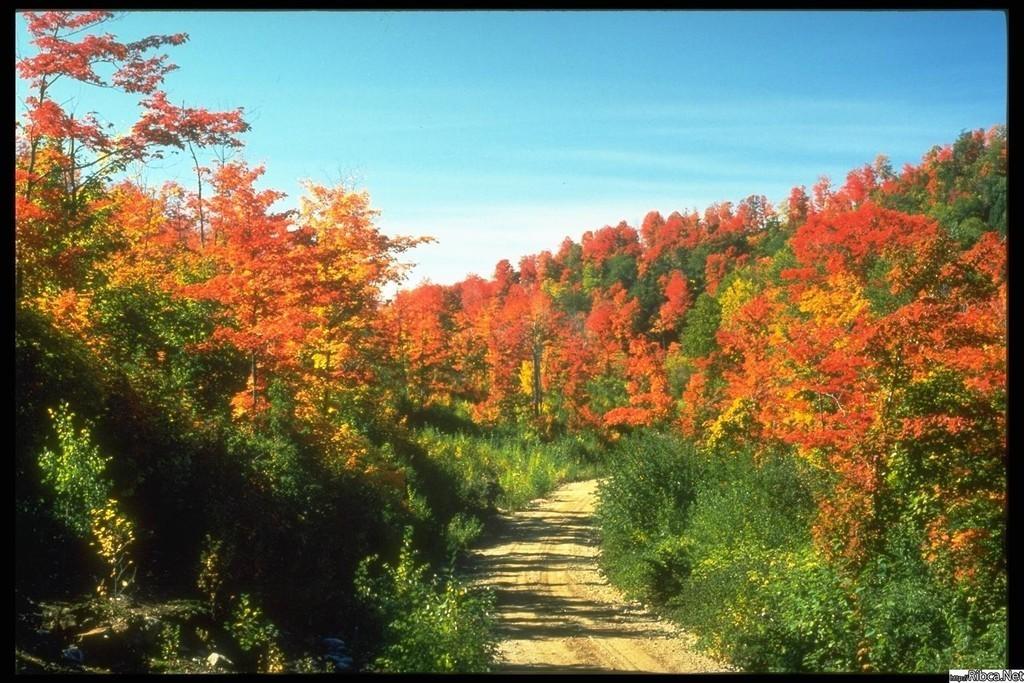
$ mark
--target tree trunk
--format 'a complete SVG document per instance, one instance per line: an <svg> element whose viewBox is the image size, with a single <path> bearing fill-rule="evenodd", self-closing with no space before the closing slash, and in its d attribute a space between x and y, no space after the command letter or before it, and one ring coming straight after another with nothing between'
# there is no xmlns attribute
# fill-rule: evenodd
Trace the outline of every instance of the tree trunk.
<svg viewBox="0 0 1024 683"><path fill-rule="evenodd" d="M252 351L251 356L251 384L252 406L253 413L255 416L257 405L256 374L257 365L256 362L256 355L255 351Z"/></svg>
<svg viewBox="0 0 1024 683"><path fill-rule="evenodd" d="M203 208L202 189L203 184L201 174L201 169L191 141L188 141L188 148L192 157L197 175L197 184L198 192L197 197L198 201L199 227L201 248L205 248L205 220Z"/></svg>
<svg viewBox="0 0 1024 683"><path fill-rule="evenodd" d="M28 178L25 193L25 199L30 202L34 185L34 175L38 149L41 140L40 136L36 135L31 137L28 170ZM40 87L37 98L39 104L44 101L48 84L44 79Z"/></svg>
<svg viewBox="0 0 1024 683"><path fill-rule="evenodd" d="M541 361L543 348L541 343L535 342L533 346L533 354L532 383L533 393L532 400L534 417L539 417L540 411L540 405L542 397L541 380Z"/></svg>

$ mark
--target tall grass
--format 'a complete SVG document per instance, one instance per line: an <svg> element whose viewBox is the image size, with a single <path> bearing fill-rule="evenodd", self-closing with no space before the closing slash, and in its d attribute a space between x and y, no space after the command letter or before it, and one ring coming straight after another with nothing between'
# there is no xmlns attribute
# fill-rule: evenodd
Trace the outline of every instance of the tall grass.
<svg viewBox="0 0 1024 683"><path fill-rule="evenodd" d="M530 500L541 497L563 482L592 478L602 473L601 454L604 448L596 437L584 435L565 436L550 442L545 442L532 435L509 431L478 435L463 433L446 433L428 425L417 432L417 442L428 453L431 460L448 473L457 486L458 495L467 508L484 510L496 507L506 510L522 509Z"/></svg>

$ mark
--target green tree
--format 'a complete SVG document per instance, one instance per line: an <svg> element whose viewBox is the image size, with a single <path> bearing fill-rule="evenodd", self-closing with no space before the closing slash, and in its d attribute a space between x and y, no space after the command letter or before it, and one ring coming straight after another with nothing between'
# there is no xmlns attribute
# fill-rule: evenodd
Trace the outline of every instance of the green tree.
<svg viewBox="0 0 1024 683"><path fill-rule="evenodd" d="M706 356L717 347L715 336L721 319L721 308L716 299L706 293L702 293L696 300L693 307L687 314L686 321L681 338L682 347L687 356L693 358Z"/></svg>
<svg viewBox="0 0 1024 683"><path fill-rule="evenodd" d="M88 537L91 527L91 510L104 508L111 485L110 481L104 476L107 463L111 460L110 456L101 455L97 446L93 444L88 425L76 431L74 424L75 415L66 403L61 403L56 410L48 409L55 428L58 446L56 450L45 448L38 458L43 474L43 482L52 487L55 497L54 514L78 535L84 538Z"/></svg>

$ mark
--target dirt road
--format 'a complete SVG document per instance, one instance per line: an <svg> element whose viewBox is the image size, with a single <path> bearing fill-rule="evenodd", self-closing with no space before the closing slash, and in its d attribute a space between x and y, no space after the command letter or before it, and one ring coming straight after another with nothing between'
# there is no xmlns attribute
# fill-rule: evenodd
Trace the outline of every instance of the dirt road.
<svg viewBox="0 0 1024 683"><path fill-rule="evenodd" d="M498 671L521 672L706 672L730 670L726 666L694 651L692 637L646 611L642 606L627 600L598 573L598 545L592 518L596 497L596 480L567 484L526 510L502 518L499 531L474 551L472 561L474 581L495 589L500 622L502 664Z"/></svg>

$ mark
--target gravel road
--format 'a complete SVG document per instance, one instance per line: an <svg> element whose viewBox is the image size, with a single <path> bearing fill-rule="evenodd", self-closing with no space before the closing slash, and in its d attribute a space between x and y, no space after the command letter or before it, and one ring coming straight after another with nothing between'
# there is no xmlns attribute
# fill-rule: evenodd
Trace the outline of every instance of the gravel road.
<svg viewBox="0 0 1024 683"><path fill-rule="evenodd" d="M534 501L527 510L502 516L498 529L473 551L471 559L473 581L494 588L499 612L502 662L499 672L656 672L673 673L730 671L729 667L695 651L694 638L674 625L655 616L637 603L628 601L598 572L598 545L593 515L596 500L597 480L565 484L546 499Z"/></svg>

